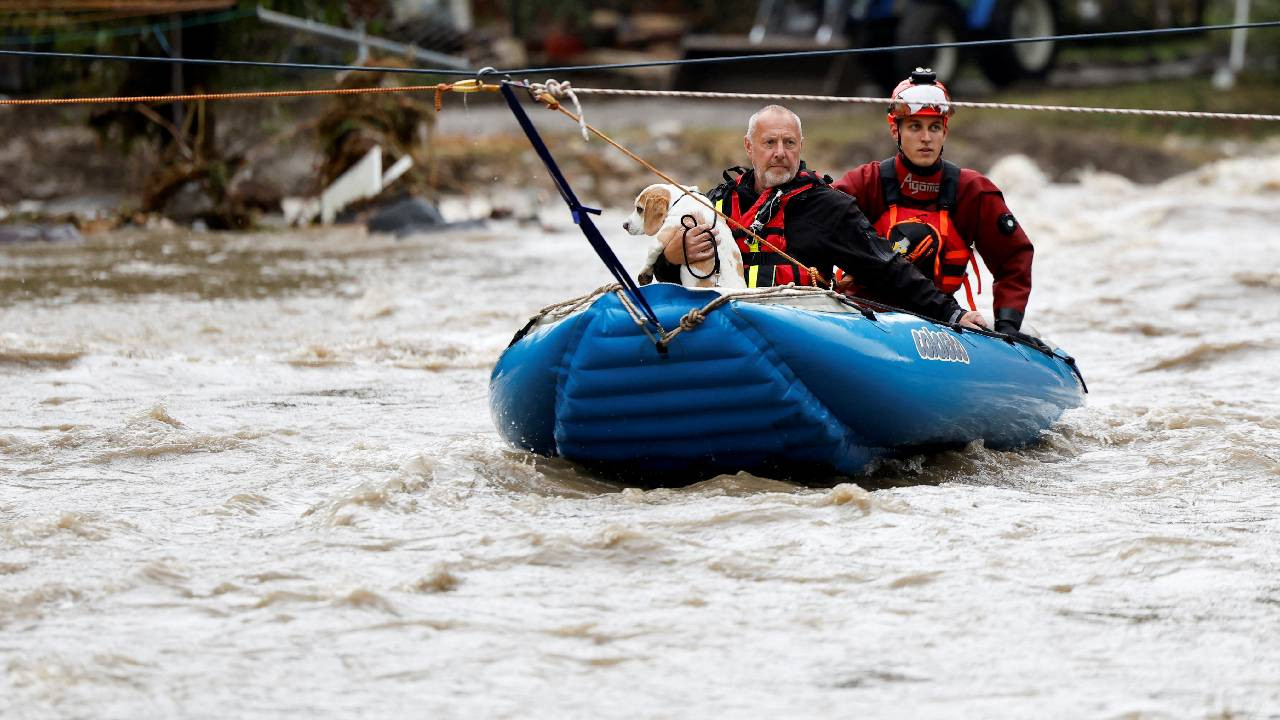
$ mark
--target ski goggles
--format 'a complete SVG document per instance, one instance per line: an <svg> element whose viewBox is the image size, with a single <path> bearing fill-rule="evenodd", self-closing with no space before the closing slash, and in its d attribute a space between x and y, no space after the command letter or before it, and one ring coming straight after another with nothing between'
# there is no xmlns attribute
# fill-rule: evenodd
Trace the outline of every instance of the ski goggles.
<svg viewBox="0 0 1280 720"><path fill-rule="evenodd" d="M942 88L932 84L922 84L909 86L895 97L889 107L889 114L898 118L916 115L935 115L947 118L954 114L954 109Z"/></svg>

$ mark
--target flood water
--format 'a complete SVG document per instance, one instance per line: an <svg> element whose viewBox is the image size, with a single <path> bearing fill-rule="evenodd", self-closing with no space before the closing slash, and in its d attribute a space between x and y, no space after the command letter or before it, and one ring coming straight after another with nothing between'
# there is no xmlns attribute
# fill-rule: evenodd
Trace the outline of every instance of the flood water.
<svg viewBox="0 0 1280 720"><path fill-rule="evenodd" d="M1011 159L992 171L1038 247L1029 322L1078 358L1092 394L1033 447L1012 453L971 448L888 463L867 477L820 489L739 474L680 489L642 491L610 485L572 466L505 447L488 418L487 374L512 335L537 308L594 289L610 280L559 206L547 201L548 230L512 221L451 235L371 236L358 229L219 234L172 230L94 235L81 244L0 245L0 718L561 717L847 717L1278 718L1280 713L1280 257L1280 155L1221 162L1153 187L1088 173L1072 184L1045 184L1033 166ZM620 230L621 208L598 221L633 270L646 248Z"/></svg>

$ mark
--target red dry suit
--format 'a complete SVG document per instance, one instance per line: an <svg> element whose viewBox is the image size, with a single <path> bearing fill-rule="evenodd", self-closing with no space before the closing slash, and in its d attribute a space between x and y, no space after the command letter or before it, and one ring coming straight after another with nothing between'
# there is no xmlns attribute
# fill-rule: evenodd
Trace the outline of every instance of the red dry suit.
<svg viewBox="0 0 1280 720"><path fill-rule="evenodd" d="M940 256L926 250L916 264L943 292L954 293L963 283L965 267L970 262L972 246L993 275L995 322L1011 322L1016 330L1021 324L1030 293L1033 246L1006 205L1001 190L980 173L940 160L929 168L914 167L899 154L885 161L868 163L851 170L833 184L835 188L853 196L879 233L907 255L921 243L943 247ZM914 219L925 225L903 224ZM891 226L897 224L899 232L893 233Z"/></svg>

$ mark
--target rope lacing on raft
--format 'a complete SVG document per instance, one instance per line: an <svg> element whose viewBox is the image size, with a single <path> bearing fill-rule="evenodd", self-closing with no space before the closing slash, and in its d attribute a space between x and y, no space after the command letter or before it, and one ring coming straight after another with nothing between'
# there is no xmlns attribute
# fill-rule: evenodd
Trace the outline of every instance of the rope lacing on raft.
<svg viewBox="0 0 1280 720"><path fill-rule="evenodd" d="M703 306L691 309L682 316L676 327L657 338L657 346L663 351L681 333L694 330L703 323L712 312L733 300L751 301L776 298L826 297L850 311L859 313L867 320L876 320L876 311L911 315L935 325L943 325L957 332L973 333L998 338L1008 343L1020 345L1065 361L1084 385L1084 381L1072 357L1061 353L1033 336L1008 335L981 328L964 327L956 323L948 323L913 312L862 298L855 298L827 288L789 285L724 292ZM546 307L532 318L516 340L551 313L558 313L554 320L559 320L590 304L602 295L611 292L616 294L621 304L638 326L644 328L646 321L639 309L635 307L618 284L608 284L584 296Z"/></svg>
<svg viewBox="0 0 1280 720"><path fill-rule="evenodd" d="M717 293L717 297L701 307L691 309L682 316L676 328L664 333L656 339L660 347L664 347L683 332L693 330L703 323L709 314L732 300L755 300L765 298L808 297L821 296L828 297L842 305L850 306L872 319L875 315L869 315L865 308L854 305L849 297L825 288L790 284L779 286ZM612 292L617 296L622 306L638 326L645 328L647 322L645 317L618 284L607 284L584 296L545 307L533 317L527 327L531 327L549 316L556 320L566 317L581 308L590 304L603 294ZM921 317L930 322L936 321Z"/></svg>

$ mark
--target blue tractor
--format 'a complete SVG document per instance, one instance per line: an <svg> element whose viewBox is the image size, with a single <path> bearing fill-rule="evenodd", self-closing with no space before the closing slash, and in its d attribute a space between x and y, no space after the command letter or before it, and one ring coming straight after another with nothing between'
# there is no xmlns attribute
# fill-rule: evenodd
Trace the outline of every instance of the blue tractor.
<svg viewBox="0 0 1280 720"><path fill-rule="evenodd" d="M847 33L864 46L896 46L978 40L1057 36L1060 23L1059 9L1055 0L945 0L937 2L920 2L913 0L868 0L854 3L830 2L826 5L851 5L846 24ZM1050 70L1056 58L1057 44L1052 41L995 45L965 50L965 57L974 58L985 76L995 85L1004 86L1018 80L1043 78ZM918 66L933 67L944 82L954 77L959 68L962 56L958 48L876 53L867 65L874 78L887 87L898 82Z"/></svg>
<svg viewBox="0 0 1280 720"><path fill-rule="evenodd" d="M718 54L754 54L789 51L931 44L975 40L1054 36L1059 33L1060 19L1058 0L808 0L764 0L759 3L752 28L746 36L696 35L685 38L685 57L706 57ZM1001 87L1018 80L1044 77L1054 65L1058 46L1052 41L987 46L969 49L945 48L863 54L852 60L844 55L827 63L825 90L847 89L853 65L863 70L869 78L887 90L919 66L932 67L944 83L953 79L963 60L975 60L989 81Z"/></svg>

